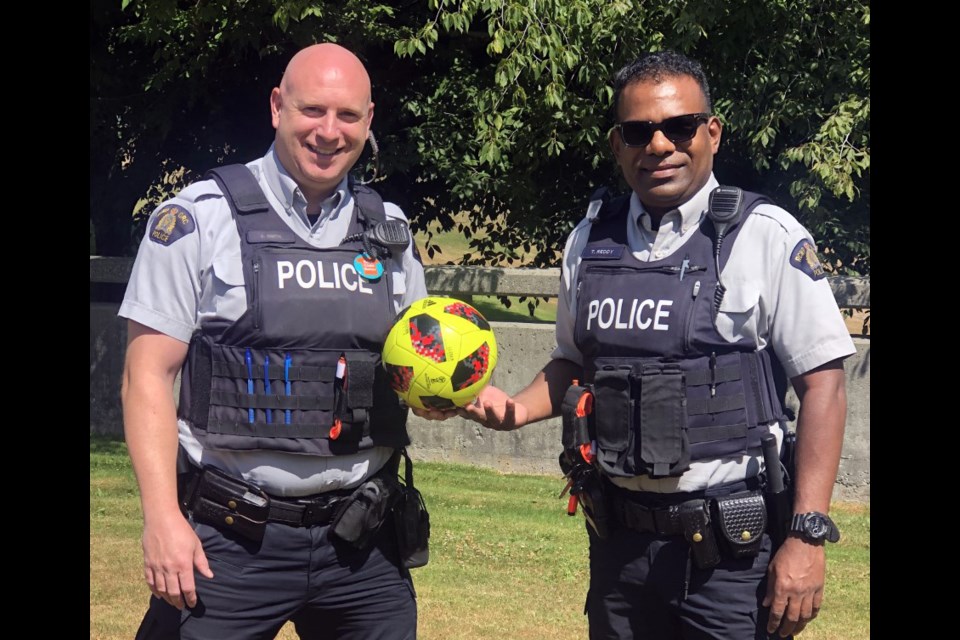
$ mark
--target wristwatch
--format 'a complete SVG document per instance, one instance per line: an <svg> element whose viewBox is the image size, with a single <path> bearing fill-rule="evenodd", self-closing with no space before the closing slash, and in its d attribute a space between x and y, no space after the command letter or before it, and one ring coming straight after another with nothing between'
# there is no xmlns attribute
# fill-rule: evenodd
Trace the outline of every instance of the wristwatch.
<svg viewBox="0 0 960 640"><path fill-rule="evenodd" d="M797 533L809 542L818 543L824 540L833 543L837 542L840 538L839 530L833 521L825 514L818 512L809 512L793 515L788 531L792 533Z"/></svg>

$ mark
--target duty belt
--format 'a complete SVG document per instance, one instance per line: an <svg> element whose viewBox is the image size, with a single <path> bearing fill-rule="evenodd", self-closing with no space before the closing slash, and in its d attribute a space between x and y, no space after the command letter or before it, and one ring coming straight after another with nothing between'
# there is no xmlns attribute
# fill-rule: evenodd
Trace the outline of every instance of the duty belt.
<svg viewBox="0 0 960 640"><path fill-rule="evenodd" d="M350 496L353 490L338 490L307 498L284 499L268 495L255 485L240 480L212 467L198 468L190 464L185 472L178 477L180 488L180 504L184 511L192 513L197 519L213 524L241 529L247 528L245 524L262 524L268 522L274 522L296 527L305 527L330 524L341 501Z"/></svg>
<svg viewBox="0 0 960 640"><path fill-rule="evenodd" d="M683 529L679 515L680 505L674 505L658 508L647 507L624 498L618 492L614 491L611 496L614 517L617 522L628 528L641 532L651 532L661 535L682 535Z"/></svg>

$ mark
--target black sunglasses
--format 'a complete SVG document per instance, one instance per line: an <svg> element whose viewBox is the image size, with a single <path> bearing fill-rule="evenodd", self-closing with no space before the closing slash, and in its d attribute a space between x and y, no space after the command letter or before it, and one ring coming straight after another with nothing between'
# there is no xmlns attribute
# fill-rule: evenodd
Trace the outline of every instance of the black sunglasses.
<svg viewBox="0 0 960 640"><path fill-rule="evenodd" d="M619 130L621 139L626 146L634 147L645 146L651 141L656 131L662 131L666 138L673 143L683 142L692 139L696 134L700 124L707 121L712 115L708 113L695 113L668 118L658 123L650 121L627 121L618 123L614 126Z"/></svg>

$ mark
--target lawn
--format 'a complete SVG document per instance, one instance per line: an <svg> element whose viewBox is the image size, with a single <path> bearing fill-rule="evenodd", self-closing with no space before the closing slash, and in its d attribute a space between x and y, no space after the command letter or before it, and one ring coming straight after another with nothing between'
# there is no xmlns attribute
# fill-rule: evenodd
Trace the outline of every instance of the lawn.
<svg viewBox="0 0 960 640"><path fill-rule="evenodd" d="M582 613L587 581L587 545L582 516L565 516L565 500L557 499L562 483L558 476L506 474L473 466L422 462L416 464L416 479L430 510L432 527L429 565L413 570L418 599L420 640L566 640L586 637L586 621ZM90 640L128 640L134 635L150 595L142 577L140 506L135 482L122 440L91 437L90 444ZM830 511L843 533L840 543L828 546L828 584L820 617L801 635L805 640L858 640L869 637L870 505L835 502ZM282 640L293 640L297 637L289 624L277 636Z"/></svg>

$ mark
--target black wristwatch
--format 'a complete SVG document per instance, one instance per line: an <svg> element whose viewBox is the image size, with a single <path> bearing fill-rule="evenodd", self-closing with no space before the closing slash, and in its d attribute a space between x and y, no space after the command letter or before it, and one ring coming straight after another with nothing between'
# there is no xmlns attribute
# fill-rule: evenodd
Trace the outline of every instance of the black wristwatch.
<svg viewBox="0 0 960 640"><path fill-rule="evenodd" d="M818 543L824 540L833 543L837 542L840 538L839 530L833 521L825 514L818 512L808 512L793 515L788 532L798 534L809 542Z"/></svg>

